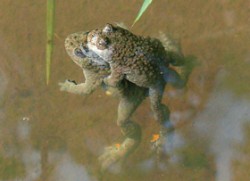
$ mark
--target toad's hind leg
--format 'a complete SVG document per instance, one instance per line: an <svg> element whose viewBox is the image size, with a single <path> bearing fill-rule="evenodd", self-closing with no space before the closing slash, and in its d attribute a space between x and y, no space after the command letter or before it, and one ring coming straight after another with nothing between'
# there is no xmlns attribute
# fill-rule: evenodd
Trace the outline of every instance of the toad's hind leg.
<svg viewBox="0 0 250 181"><path fill-rule="evenodd" d="M118 116L117 123L118 125L121 129L122 134L124 135L125 139L121 144L117 144L113 146L109 147L106 148L104 152L99 158L101 162L101 167L103 171L104 171L116 162L125 158L136 149L140 142L141 138L141 129L139 125L131 120L130 118L133 113L140 104L145 97L146 95L144 90L138 87L137 86L137 90L129 89L130 93L132 93L132 91L136 91L132 94L128 95L124 95L120 100L120 102L118 108Z"/></svg>
<svg viewBox="0 0 250 181"><path fill-rule="evenodd" d="M153 142L153 147L159 157L163 156L165 154L166 150L164 150L165 142L168 135L170 135L170 133L174 131L174 127L170 120L169 115L170 117L170 112L168 108L168 107L161 103L162 99L163 92L164 90L165 84L163 81L149 88L149 96L152 110L155 118L160 125L159 138L156 140L151 140L155 142ZM168 141L172 142L173 141L170 136L168 140Z"/></svg>

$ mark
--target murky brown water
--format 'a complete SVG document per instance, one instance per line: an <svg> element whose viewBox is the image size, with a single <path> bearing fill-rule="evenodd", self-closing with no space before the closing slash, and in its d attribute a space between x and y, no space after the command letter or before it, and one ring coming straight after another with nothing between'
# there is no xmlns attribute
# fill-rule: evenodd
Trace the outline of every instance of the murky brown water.
<svg viewBox="0 0 250 181"><path fill-rule="evenodd" d="M56 14L55 41L50 85L46 87L45 80L46 5L45 1L20 0L16 1L2 0L0 4L0 142L0 181L14 180L35 181L41 180L56 181L95 181L98 177L98 163L97 158L101 153L104 147L120 140L120 131L115 123L116 115L117 99L105 95L102 90L98 90L88 97L82 97L59 91L58 83L68 78L74 79L78 82L83 80L81 70L69 59L64 49L64 39L68 34L101 26L108 22L124 22L127 26L131 25L143 1L109 1L85 0L57 1ZM171 116L178 128L175 138L174 149L167 168L158 169L154 167L154 158L151 153L150 146L151 135L156 132L157 126L151 115L148 100L143 103L132 118L143 127L142 145L127 159L122 168L116 167L104 176L103 180L112 181L148 181L157 180L180 181L218 181L249 180L250 159L249 137L250 105L249 99L250 81L250 35L250 3L245 0L220 0L203 1L197 0L177 1L158 0L153 2L142 18L132 29L134 33L143 35L157 36L160 31L179 39L186 55L193 55L198 59L200 64L195 69L186 90L178 91L168 88L166 92L164 102L168 104L172 112Z"/></svg>

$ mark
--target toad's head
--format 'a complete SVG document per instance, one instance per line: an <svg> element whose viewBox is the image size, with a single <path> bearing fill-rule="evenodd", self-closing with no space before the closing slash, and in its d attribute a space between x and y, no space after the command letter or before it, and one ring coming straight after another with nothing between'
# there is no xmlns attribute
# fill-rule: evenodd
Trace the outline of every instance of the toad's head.
<svg viewBox="0 0 250 181"><path fill-rule="evenodd" d="M89 32L76 32L78 33L69 34L65 40L65 47L66 51L71 58L77 65L82 66L82 62L86 59L90 60L88 61L93 61L95 64L100 65L106 65L107 63L103 60L102 60L100 56L99 56L95 53L87 48L87 39Z"/></svg>
<svg viewBox="0 0 250 181"><path fill-rule="evenodd" d="M118 26L115 26L110 24L106 24L103 28L97 29L90 31L87 37L87 45L88 49L94 52L102 58L108 62L113 60L114 55L123 54L121 53L125 50L124 47L126 47L126 43L128 43L129 39L128 35L132 36L130 35L133 34L129 32L129 31Z"/></svg>

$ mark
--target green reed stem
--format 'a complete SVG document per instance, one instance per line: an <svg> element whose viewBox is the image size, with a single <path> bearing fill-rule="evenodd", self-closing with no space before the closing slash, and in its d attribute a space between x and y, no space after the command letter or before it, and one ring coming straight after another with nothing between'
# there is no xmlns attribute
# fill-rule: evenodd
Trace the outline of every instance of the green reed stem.
<svg viewBox="0 0 250 181"><path fill-rule="evenodd" d="M140 10L138 14L131 27L135 26L134 25L140 18L149 6L152 2L154 0L144 0L144 1Z"/></svg>
<svg viewBox="0 0 250 181"><path fill-rule="evenodd" d="M55 0L47 0L47 34L46 52L46 82L47 86L49 84L50 76L51 64L51 60L53 49L53 41L54 27L54 23L55 5Z"/></svg>

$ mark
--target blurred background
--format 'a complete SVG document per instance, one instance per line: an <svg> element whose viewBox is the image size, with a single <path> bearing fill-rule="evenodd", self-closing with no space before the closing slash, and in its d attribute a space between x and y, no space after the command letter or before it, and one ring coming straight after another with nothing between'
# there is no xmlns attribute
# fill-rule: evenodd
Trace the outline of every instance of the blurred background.
<svg viewBox="0 0 250 181"><path fill-rule="evenodd" d="M58 82L62 82L66 79L71 79L80 82L84 81L81 69L73 63L67 55L64 48L64 40L66 36L74 32L89 30L102 26L106 23L122 22L130 28L142 4L143 0L102 0L84 0L56 1L54 47L54 51L52 59L50 84L46 86L45 71L46 20L46 1L40 0L21 0L17 1L1 0L0 5L0 136L0 181L98 181L98 158L104 147L120 141L121 136L120 131L116 124L116 112L118 99L107 95L101 89L86 97L59 91ZM133 116L134 120L142 126L143 132L142 142L138 149L127 160L123 167L114 167L104 176L104 180L113 181L150 181L154 180L183 181L223 181L246 180L250 178L250 61L250 2L245 0L212 0L208 1L192 0L157 0L152 3L139 21L130 29L133 33L145 36L157 37L160 31L180 41L184 55L194 55L198 62L185 89L179 91L167 86L164 95L164 102L171 108L171 119L177 128L174 138L174 148L169 151L170 157L166 167L160 168L155 167L155 159L150 148L150 141L152 134L156 133L158 128L150 110L149 100L145 100Z"/></svg>

